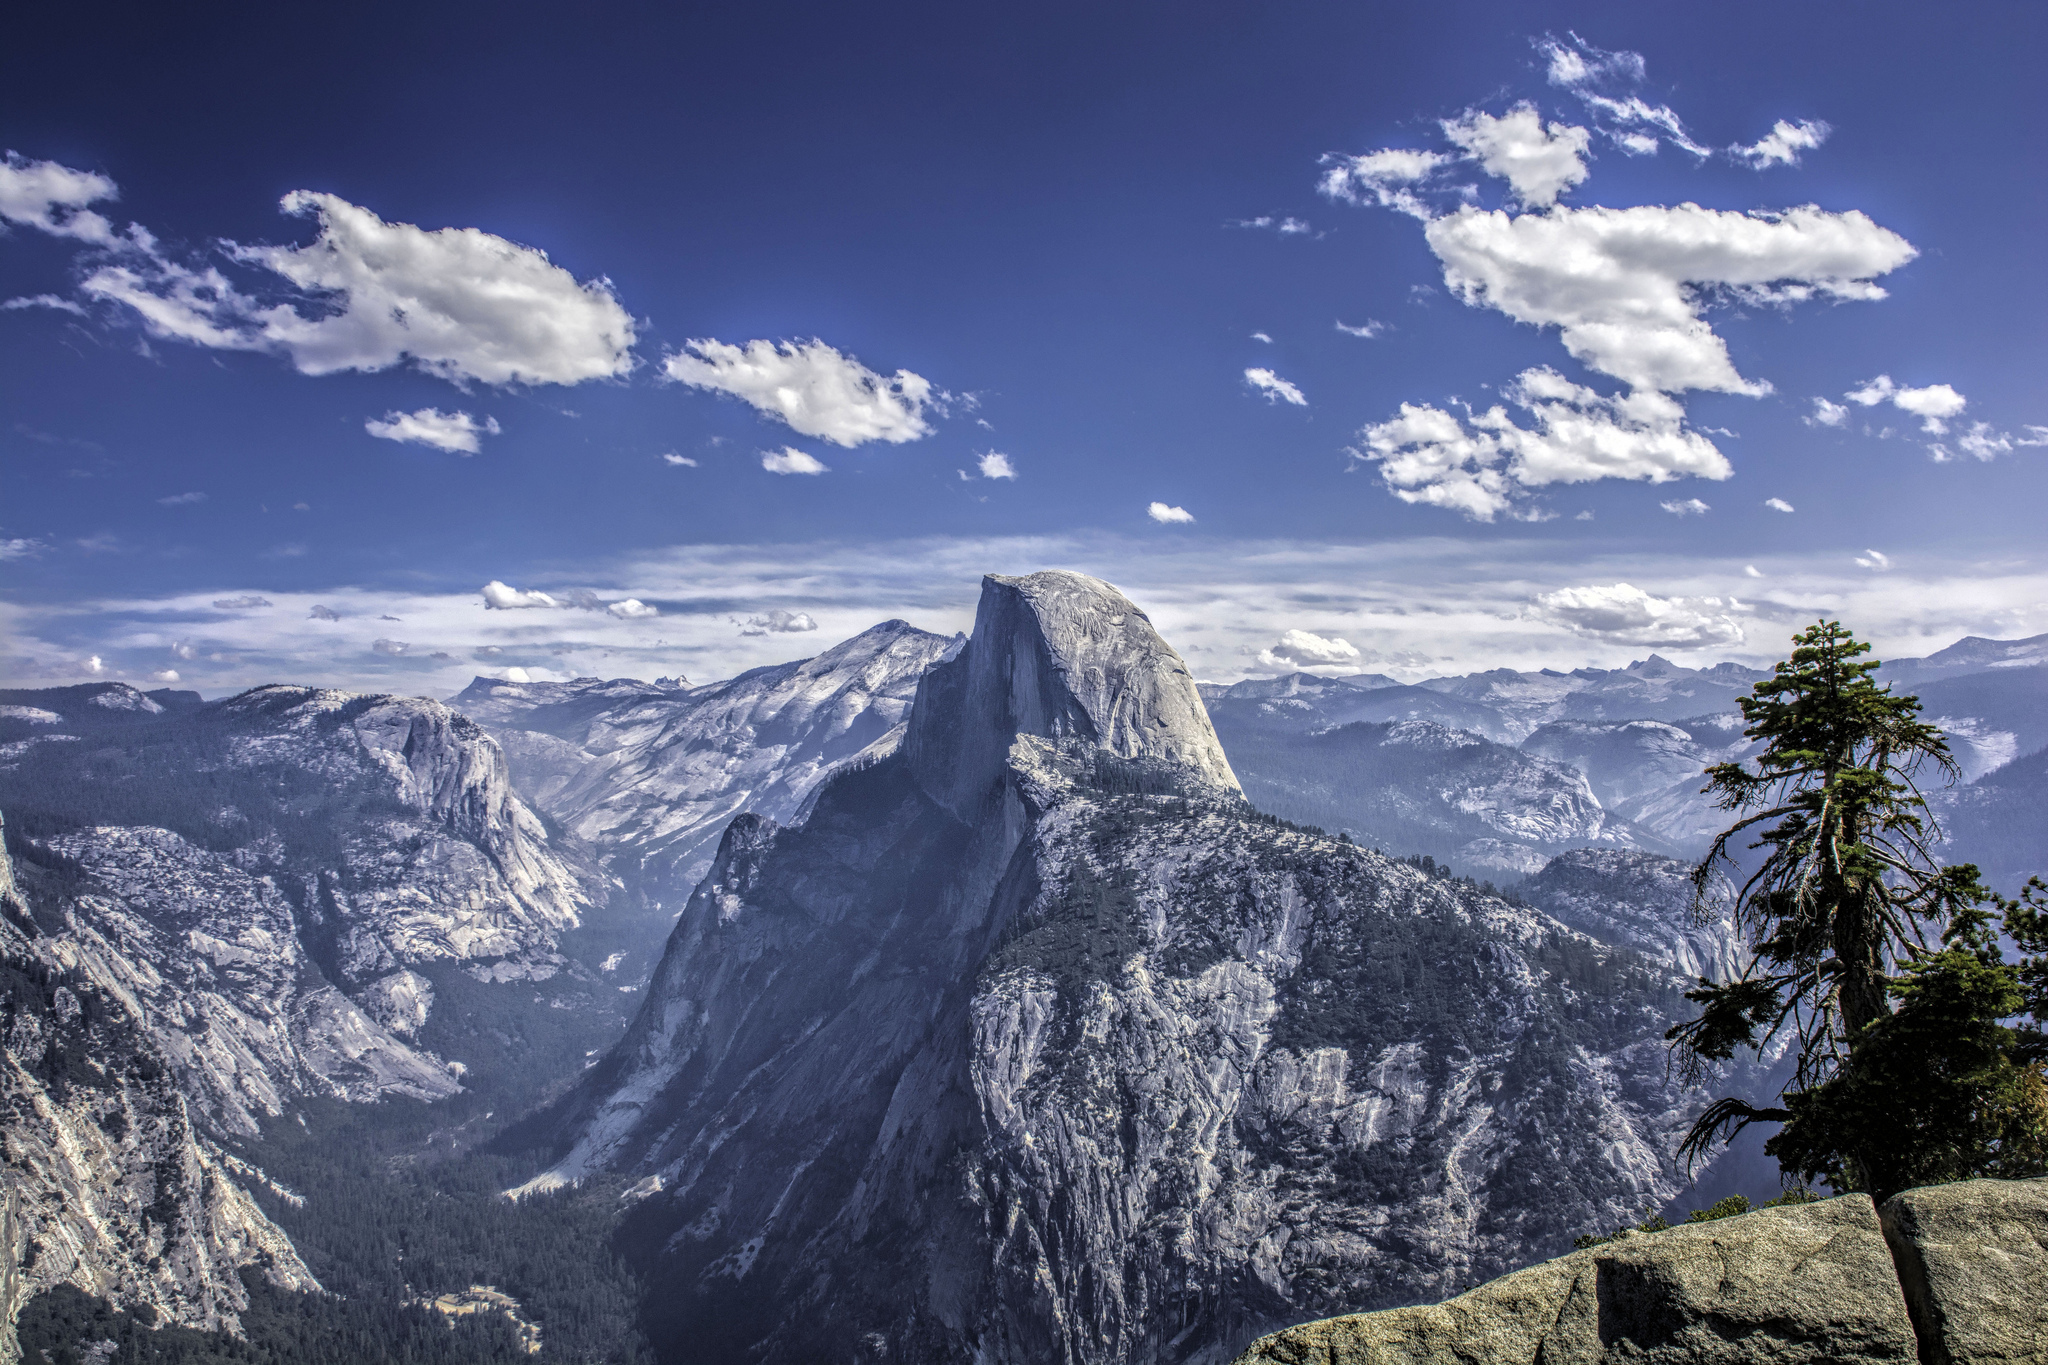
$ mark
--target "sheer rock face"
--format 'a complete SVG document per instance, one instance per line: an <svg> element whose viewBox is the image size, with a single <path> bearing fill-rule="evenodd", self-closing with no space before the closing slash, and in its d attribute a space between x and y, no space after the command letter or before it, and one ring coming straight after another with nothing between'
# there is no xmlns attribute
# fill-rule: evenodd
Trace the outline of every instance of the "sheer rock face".
<svg viewBox="0 0 2048 1365"><path fill-rule="evenodd" d="M956 642L890 620L808 660L749 671L732 680L698 687L588 678L564 684L515 684L480 678L450 703L492 731L510 755L520 789L544 813L596 848L616 870L647 874L680 898L703 877L724 826L742 810L785 822L795 817L819 783L848 763L893 748L921 675Z"/></svg>
<svg viewBox="0 0 2048 1365"><path fill-rule="evenodd" d="M197 1327L235 1329L247 1298L237 1270L254 1266L281 1288L312 1289L319 1287L282 1232L265 1217L229 1168L234 1161L205 1139L194 1124L174 1072L136 998L80 962L76 944L39 926L14 878L11 859L0 853L0 1172L0 1361L19 1359L11 1323L23 1302L61 1282L129 1305L148 1304L170 1321Z"/></svg>
<svg viewBox="0 0 2048 1365"><path fill-rule="evenodd" d="M924 679L903 751L829 780L795 828L750 815L731 822L711 872L685 909L635 1024L568 1109L564 1158L536 1188L606 1169L643 1177L623 1238L654 1282L649 1329L678 1358L838 1359L850 1353L897 1362L1170 1362L1224 1360L1264 1327L1354 1305L1402 1302L1498 1272L1669 1196L1683 1183L1667 1157L1698 1099L1670 1080L1660 1034L1682 1003L1678 973L1587 939L1544 916L1356 847L1283 827L1244 806L1180 662L1115 590L1073 574L987 579L974 639Z"/></svg>
<svg viewBox="0 0 2048 1365"><path fill-rule="evenodd" d="M1517 889L1519 895L1566 924L1610 944L1632 948L1690 978L1735 979L1747 960L1742 938L1733 921L1734 886L1717 875L1707 901L1708 918L1702 923L1694 918L1693 866L1677 860L1636 850L1582 849L1559 854Z"/></svg>
<svg viewBox="0 0 2048 1365"><path fill-rule="evenodd" d="M926 792L961 818L973 818L1004 772L1012 743L1019 736L1083 743L1119 759L1146 765L1203 790L1234 795L1241 793L1190 672L1144 614L1108 584L1079 573L1047 571L1021 577L985 576L971 646L950 663L934 669L921 685L905 748L917 780Z"/></svg>
<svg viewBox="0 0 2048 1365"><path fill-rule="evenodd" d="M1928 1365L2013 1365L2041 1360L2048 1340L2048 1178L2019 1181L1974 1180L1908 1191L1887 1201L1880 1213L1920 1343L1920 1359Z"/></svg>
<svg viewBox="0 0 2048 1365"><path fill-rule="evenodd" d="M1907 1365L1917 1359L1914 1334L1875 1209L1865 1194L1800 1206L1760 1209L1738 1217L1631 1236L1512 1274L1440 1304L1310 1322L1263 1338L1241 1357L1237 1365L1459 1365L1479 1359L1495 1365L1591 1365L1627 1360L1652 1365Z"/></svg>

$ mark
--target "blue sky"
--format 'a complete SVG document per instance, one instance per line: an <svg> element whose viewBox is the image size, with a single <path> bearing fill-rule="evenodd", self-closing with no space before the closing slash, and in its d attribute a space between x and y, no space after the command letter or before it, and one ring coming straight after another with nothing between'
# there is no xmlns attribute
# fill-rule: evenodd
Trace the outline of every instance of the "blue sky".
<svg viewBox="0 0 2048 1365"><path fill-rule="evenodd" d="M1310 666L1416 676L1481 667L1773 658L1795 625L1825 611L1900 653L2048 630L2040 515L2047 486L2040 6L1762 5L784 7L645 15L515 6L361 7L288 19L257 9L38 16L0 53L0 402L0 675L17 686L111 677L220 691L268 679L445 693L479 672L711 677L805 653L890 615L947 631L969 624L980 572L1079 567L1129 590L1207 678Z"/></svg>

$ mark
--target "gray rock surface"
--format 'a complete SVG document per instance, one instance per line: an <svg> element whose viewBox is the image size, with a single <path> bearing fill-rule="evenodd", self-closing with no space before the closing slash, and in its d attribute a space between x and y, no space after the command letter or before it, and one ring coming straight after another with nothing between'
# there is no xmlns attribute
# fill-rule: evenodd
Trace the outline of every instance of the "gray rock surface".
<svg viewBox="0 0 2048 1365"><path fill-rule="evenodd" d="M1519 896L1572 927L1610 944L1632 948L1691 978L1734 979L1746 959L1741 937L1733 921L1734 887L1717 875L1705 922L1694 920L1693 865L1639 850L1585 848L1561 853L1516 889Z"/></svg>
<svg viewBox="0 0 2048 1365"><path fill-rule="evenodd" d="M597 850L609 868L648 882L652 894L680 902L703 876L725 825L742 811L790 821L822 780L871 749L883 751L894 745L921 675L955 642L890 620L809 659L750 671L731 680L700 686L586 678L567 683L510 683L481 677L449 703L490 730L507 752L520 792L541 811Z"/></svg>
<svg viewBox="0 0 2048 1365"><path fill-rule="evenodd" d="M0 854L0 1157L0 1362L20 1358L11 1323L24 1301L64 1282L126 1305L147 1304L172 1323L234 1331L248 1298L237 1271L252 1266L281 1288L314 1290L318 1285L282 1232L265 1217L232 1169L233 1160L202 1135L136 997L81 966L72 942L38 924L6 854Z"/></svg>
<svg viewBox="0 0 2048 1365"><path fill-rule="evenodd" d="M1885 1203L1880 1215L1920 1340L1920 1359L1927 1365L2034 1365L2048 1358L2048 1178L2020 1181L1974 1180L1904 1192Z"/></svg>
<svg viewBox="0 0 2048 1365"><path fill-rule="evenodd" d="M1238 1365L1539 1365L1758 1365L1900 1363L1916 1360L1916 1342L1876 1212L1867 1196L1853 1195L1813 1204L1756 1210L1738 1217L1632 1236L1511 1274L1440 1304L1332 1318L1263 1337L1239 1358Z"/></svg>
<svg viewBox="0 0 2048 1365"><path fill-rule="evenodd" d="M679 922L632 1029L566 1108L562 1159L533 1189L614 1171L642 1180L621 1238L652 1284L649 1329L711 1357L818 1360L853 1340L894 1362L1218 1362L1271 1324L1360 1304L1396 1304L1500 1272L1676 1193L1684 1181L1668 1155L1700 1099L1669 1076L1661 1033L1681 1004L1679 974L1598 943L1537 912L1352 845L1285 828L1242 803L1180 663L1131 605L1096 580L1051 574L987 580L975 635L961 655L925 674L903 749L824 783L799 826L741 816Z"/></svg>

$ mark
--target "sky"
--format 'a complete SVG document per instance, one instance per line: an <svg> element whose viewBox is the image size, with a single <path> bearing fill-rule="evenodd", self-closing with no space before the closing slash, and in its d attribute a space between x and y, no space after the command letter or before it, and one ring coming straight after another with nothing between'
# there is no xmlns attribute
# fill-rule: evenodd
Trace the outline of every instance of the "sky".
<svg viewBox="0 0 2048 1365"><path fill-rule="evenodd" d="M119 680L220 694L272 680L447 696L475 676L716 678L816 651L888 617L946 633L970 627L981 573L1077 568L1124 588L1204 678L1370 671L1409 679L1485 668L1770 661L1802 623L1837 616L1891 656L2048 631L2048 370L2041 5L1636 4L547 7L520 4L55 8L13 20L0 80L0 686Z"/></svg>

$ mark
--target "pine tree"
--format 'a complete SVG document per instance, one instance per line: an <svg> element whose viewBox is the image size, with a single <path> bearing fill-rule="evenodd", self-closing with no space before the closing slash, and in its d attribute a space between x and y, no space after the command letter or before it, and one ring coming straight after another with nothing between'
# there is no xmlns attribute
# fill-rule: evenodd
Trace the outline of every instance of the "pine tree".
<svg viewBox="0 0 2048 1365"><path fill-rule="evenodd" d="M1725 1097L1706 1108L1681 1145L1681 1155L1697 1160L1721 1137L1763 1120L1786 1125L1765 1147L1788 1172L1883 1196L1908 1184L2023 1168L2044 1114L2038 1060L2028 1039L2000 1022L2023 1005L2020 971L2000 956L1982 907L1990 898L1972 865L1943 866L1931 853L1937 838L1918 782L1926 774L1953 781L1958 771L1941 731L1919 719L1920 702L1876 684L1868 646L1835 622L1822 621L1794 637L1795 652L1740 702L1748 737L1764 745L1751 767L1729 762L1707 769L1708 793L1741 817L1718 837L1695 872L1696 912L1703 915L1731 842L1750 832L1762 859L1737 892L1733 915L1755 956L1740 978L1687 992L1702 1013L1669 1031L1692 1080L1740 1046L1756 1047L1791 1028L1797 1050L1795 1075L1779 1109ZM1928 929L1946 929L1944 948L1930 946Z"/></svg>

